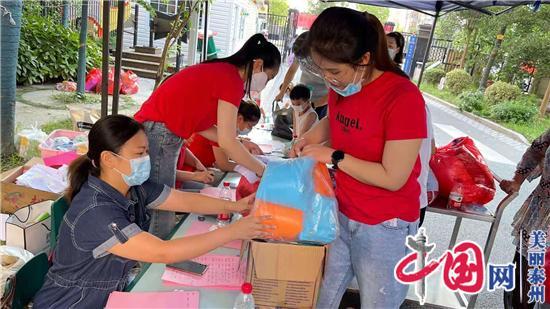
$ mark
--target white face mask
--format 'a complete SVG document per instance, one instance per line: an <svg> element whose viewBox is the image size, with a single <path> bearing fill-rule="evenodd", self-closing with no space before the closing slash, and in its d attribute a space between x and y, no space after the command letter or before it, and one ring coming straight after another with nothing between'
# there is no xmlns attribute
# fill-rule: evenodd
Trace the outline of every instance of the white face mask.
<svg viewBox="0 0 550 309"><path fill-rule="evenodd" d="M388 47L388 52L391 59L394 60L395 57L397 53L397 50L389 48Z"/></svg>
<svg viewBox="0 0 550 309"><path fill-rule="evenodd" d="M268 77L266 73L265 73L262 68L262 72L255 73L252 75L250 87L250 91L261 92L265 87L267 83L268 79Z"/></svg>
<svg viewBox="0 0 550 309"><path fill-rule="evenodd" d="M307 110L308 106L306 105L293 105L292 107L297 113L301 113Z"/></svg>

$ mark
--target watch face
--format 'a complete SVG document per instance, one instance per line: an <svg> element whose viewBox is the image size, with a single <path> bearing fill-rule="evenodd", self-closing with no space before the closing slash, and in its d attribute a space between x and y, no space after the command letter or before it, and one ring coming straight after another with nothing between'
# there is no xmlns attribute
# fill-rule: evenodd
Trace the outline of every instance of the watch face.
<svg viewBox="0 0 550 309"><path fill-rule="evenodd" d="M338 161L342 160L344 157L344 152L340 151L335 151L332 156L333 158L333 160Z"/></svg>

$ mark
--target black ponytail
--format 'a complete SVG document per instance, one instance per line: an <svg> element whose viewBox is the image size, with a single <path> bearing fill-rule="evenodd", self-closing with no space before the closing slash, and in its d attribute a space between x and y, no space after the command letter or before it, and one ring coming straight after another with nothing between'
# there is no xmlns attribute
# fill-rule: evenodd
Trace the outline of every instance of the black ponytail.
<svg viewBox="0 0 550 309"><path fill-rule="evenodd" d="M281 55L277 47L267 40L263 34L258 33L249 38L237 52L229 57L209 60L208 60L203 63L217 63L222 62L229 63L239 68L245 70L245 84L246 86L245 93L249 98L250 94L250 87L253 69L253 60L258 59L263 59L263 67L267 69L278 69L281 63Z"/></svg>
<svg viewBox="0 0 550 309"><path fill-rule="evenodd" d="M143 125L132 118L122 115L115 115L102 118L93 125L88 135L89 150L87 154L82 156L71 163L69 170L69 187L66 193L66 197L70 202L76 196L81 189L83 185L88 179L89 174L99 178L101 170L100 161L101 153L104 151L119 153L120 149L125 143L139 132L144 130Z"/></svg>

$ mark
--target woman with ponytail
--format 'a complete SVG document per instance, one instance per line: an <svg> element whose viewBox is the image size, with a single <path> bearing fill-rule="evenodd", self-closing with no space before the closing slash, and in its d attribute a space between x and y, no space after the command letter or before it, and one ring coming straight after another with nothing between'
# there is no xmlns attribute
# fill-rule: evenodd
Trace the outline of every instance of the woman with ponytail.
<svg viewBox="0 0 550 309"><path fill-rule="evenodd" d="M295 144L291 154L309 156L323 163L332 163L336 169L336 196L338 200L340 233L339 237L329 248L326 270L317 306L321 308L338 308L343 295L354 276L358 280L362 308L399 308L405 298L408 287L395 280L394 269L399 260L407 254L406 237L416 233L418 224L421 192L418 178L421 170L419 151L422 140L426 138L426 116L423 98L419 90L389 57L385 35L381 23L375 16L345 8L334 7L324 10L313 23L308 36L309 53L317 70L330 88L328 103L329 115L318 123ZM328 141L331 148L323 145Z"/></svg>
<svg viewBox="0 0 550 309"><path fill-rule="evenodd" d="M252 156L247 149L255 146L245 142L241 143L237 138L237 115L239 105L243 96L249 96L251 91L260 92L269 80L277 75L281 60L281 55L277 48L261 34L256 34L250 38L238 52L226 58L211 60L186 68L175 74L161 85L142 106L135 116L136 120L143 124L149 140L151 161L151 180L171 187L175 186L177 161L182 145L193 133L197 133L218 144L234 161L261 176L265 168L264 164ZM166 212L154 212L150 232L164 239L175 225L175 214Z"/></svg>
<svg viewBox="0 0 550 309"><path fill-rule="evenodd" d="M147 232L150 224L152 210L190 212L206 214L230 213L248 211L252 203L252 197L235 203L206 197L199 194L181 192L148 180L151 166L148 151L148 141L143 125L129 117L118 115L103 118L94 124L89 134L89 152L72 163L69 169L70 186L66 196L70 201L70 206L60 226L58 241L53 256L53 263L48 272L43 286L34 299L34 308L104 308L109 295L112 291L123 291L128 282L129 271L137 262L158 263L174 263L198 257L233 240L266 237L266 227L261 222L267 218L246 217L230 225L205 234L168 240L162 240Z"/></svg>

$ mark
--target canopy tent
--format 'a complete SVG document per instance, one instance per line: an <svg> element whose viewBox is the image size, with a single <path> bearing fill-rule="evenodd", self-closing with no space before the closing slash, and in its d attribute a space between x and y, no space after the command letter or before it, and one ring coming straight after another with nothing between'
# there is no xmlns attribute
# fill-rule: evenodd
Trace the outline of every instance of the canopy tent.
<svg viewBox="0 0 550 309"><path fill-rule="evenodd" d="M466 1L429 0L428 0L347 0L347 2L392 8L407 9L415 11L434 17L434 19L428 41L426 50L424 54L422 65L417 85L420 86L424 74L425 66L429 56L430 49L433 39L434 31L439 17L451 12L463 10L473 10L488 15L497 16L507 12L519 6L526 5L531 5L535 11L544 3L550 3L550 0L523 1L515 0L510 1L488 0ZM501 7L502 9L494 12L487 9L491 7ZM321 0L324 2L342 2L337 0Z"/></svg>

